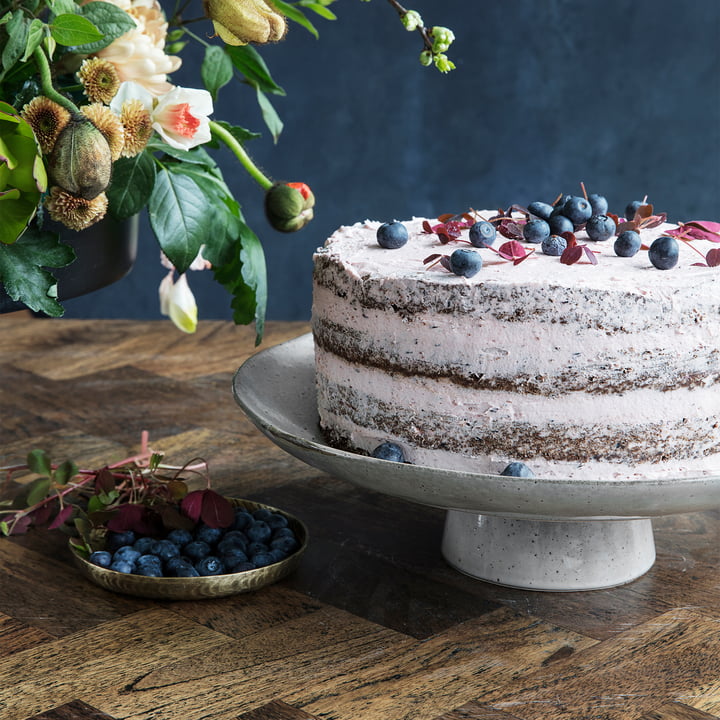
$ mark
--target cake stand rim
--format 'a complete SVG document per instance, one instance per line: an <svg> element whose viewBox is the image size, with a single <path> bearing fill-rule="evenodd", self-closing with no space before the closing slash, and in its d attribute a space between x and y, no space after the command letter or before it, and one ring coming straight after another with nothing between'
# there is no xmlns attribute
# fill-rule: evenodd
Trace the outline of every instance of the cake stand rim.
<svg viewBox="0 0 720 720"><path fill-rule="evenodd" d="M700 475L676 478L591 479L538 477L532 478L515 478L409 464L399 464L331 447L315 435L293 432L278 424L268 411L268 403L257 394L258 387L268 388L259 383L272 369L280 381L290 373L305 372L314 375L313 334L309 332L295 338L261 350L243 362L233 376L232 385L235 401L257 428L279 447L307 464L367 489L421 504L451 510L508 517L569 521L579 521L641 518L720 508L720 475ZM446 492L433 493L427 485L412 485L420 474L441 477L444 484L455 482L477 488L482 487L504 491L493 502L468 498L453 503ZM517 503L532 489L530 501L538 502L538 489L556 491L547 500L563 501L562 505L529 508ZM385 479L402 480L401 487L370 481L367 468L375 468ZM291 413L299 408L288 402L282 407L281 420L292 419ZM269 383L270 390L277 393L274 400L287 388L288 383ZM600 503L597 493L608 493L617 497L606 497L606 505ZM656 496L650 503L644 495L651 487ZM568 490L581 492L578 499L567 498ZM640 504L631 511L626 504L629 498ZM661 490L670 491L670 497L656 497ZM314 411L317 417L314 387L311 394ZM308 413L308 400L303 410Z"/></svg>

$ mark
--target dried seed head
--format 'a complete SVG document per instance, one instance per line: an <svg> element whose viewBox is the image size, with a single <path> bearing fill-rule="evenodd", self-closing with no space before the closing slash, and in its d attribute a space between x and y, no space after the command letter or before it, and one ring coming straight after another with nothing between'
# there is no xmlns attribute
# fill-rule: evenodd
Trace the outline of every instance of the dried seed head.
<svg viewBox="0 0 720 720"><path fill-rule="evenodd" d="M23 119L30 125L44 155L50 154L58 137L71 120L70 112L57 103L44 96L38 96L25 105L20 113Z"/></svg>
<svg viewBox="0 0 720 720"><path fill-rule="evenodd" d="M110 148L112 160L115 161L120 157L124 146L124 129L120 120L110 108L99 103L93 103L93 104L81 107L80 110L104 136Z"/></svg>
<svg viewBox="0 0 720 720"><path fill-rule="evenodd" d="M54 185L51 189L46 205L52 220L62 223L67 227L73 230L80 231L101 220L106 214L108 202L105 192L101 193L92 199L88 199L74 195Z"/></svg>
<svg viewBox="0 0 720 720"><path fill-rule="evenodd" d="M134 99L123 103L120 114L120 121L124 128L124 146L121 154L125 157L133 157L141 152L145 147L151 136L153 131L151 115L140 100Z"/></svg>
<svg viewBox="0 0 720 720"><path fill-rule="evenodd" d="M109 104L117 92L121 82L115 66L110 62L98 57L92 57L84 60L77 74L79 79L83 86L84 93L91 102L97 102Z"/></svg>

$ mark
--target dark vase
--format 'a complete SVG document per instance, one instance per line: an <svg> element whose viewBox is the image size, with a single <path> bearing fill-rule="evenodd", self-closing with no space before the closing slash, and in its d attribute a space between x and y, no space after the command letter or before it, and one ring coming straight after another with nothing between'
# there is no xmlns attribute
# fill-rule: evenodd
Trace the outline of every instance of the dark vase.
<svg viewBox="0 0 720 720"><path fill-rule="evenodd" d="M49 224L48 229L58 231L63 242L73 247L77 257L68 267L50 270L58 281L58 298L60 302L93 292L120 280L131 270L137 255L138 229L138 216L133 217L122 222L107 218L81 232L75 232L54 223ZM0 314L25 309L25 305L10 298L0 283Z"/></svg>

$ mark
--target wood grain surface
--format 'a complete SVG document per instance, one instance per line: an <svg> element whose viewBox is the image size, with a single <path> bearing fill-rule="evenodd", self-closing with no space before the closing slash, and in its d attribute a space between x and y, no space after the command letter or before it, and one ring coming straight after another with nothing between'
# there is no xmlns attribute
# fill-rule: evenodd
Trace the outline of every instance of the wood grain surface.
<svg viewBox="0 0 720 720"><path fill-rule="evenodd" d="M46 320L23 314L0 317L0 466L23 460L31 448L44 448L57 460L72 458L83 466L99 466L137 451L142 430L149 430L151 445L177 465L198 455L207 459L216 490L280 507L305 521L311 541L298 570L285 580L254 593L192 602L151 601L107 592L83 579L75 569L61 532L36 532L0 540L0 720L540 720L703 720L720 716L720 511L696 513L654 519L658 560L647 575L621 588L581 593L537 593L498 587L466 577L447 566L439 554L444 512L371 493L314 470L282 452L257 431L232 400L232 374L254 351L252 330L221 322L201 322L197 335L183 336L167 322ZM270 324L262 349L308 331L302 324Z"/></svg>

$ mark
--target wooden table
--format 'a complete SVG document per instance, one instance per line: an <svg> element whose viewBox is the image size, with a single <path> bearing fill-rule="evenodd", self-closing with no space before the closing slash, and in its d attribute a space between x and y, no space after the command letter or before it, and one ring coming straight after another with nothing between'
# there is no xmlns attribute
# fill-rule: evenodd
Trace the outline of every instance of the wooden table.
<svg viewBox="0 0 720 720"><path fill-rule="evenodd" d="M283 582L255 593L199 602L158 602L111 594L79 577L59 531L0 539L0 720L50 719L215 720L535 720L542 718L637 720L695 720L720 716L720 513L706 512L663 518L655 522L658 561L648 574L627 586L605 591L557 594L518 591L479 582L449 569L439 554L443 512L371 493L324 475L286 455L263 437L237 408L231 393L232 374L253 351L252 330L218 322L202 322L196 336L183 336L167 322L41 320L20 315L0 317L1 465L22 460L30 449L41 447L59 461L68 457L95 467L135 452L146 428L153 446L179 465L198 454L209 461L215 489L281 507L305 520L312 539L299 569ZM270 324L263 348L308 331L300 324Z"/></svg>

